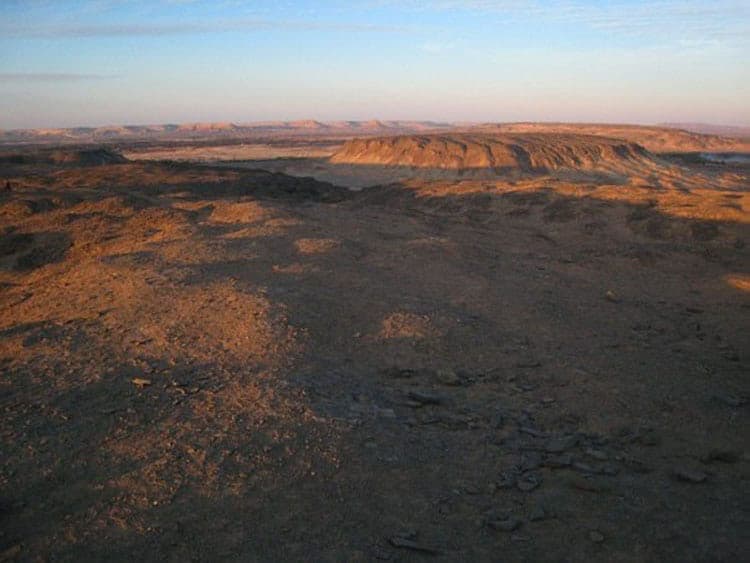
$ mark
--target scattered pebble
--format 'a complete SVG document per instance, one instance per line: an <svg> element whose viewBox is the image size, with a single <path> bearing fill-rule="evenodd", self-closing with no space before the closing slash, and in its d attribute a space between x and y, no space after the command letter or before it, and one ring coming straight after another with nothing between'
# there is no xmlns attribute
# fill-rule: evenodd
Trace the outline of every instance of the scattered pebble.
<svg viewBox="0 0 750 563"><path fill-rule="evenodd" d="M620 299L614 291L610 290L608 290L605 294L605 299L613 303L618 303L621 301Z"/></svg>
<svg viewBox="0 0 750 563"><path fill-rule="evenodd" d="M143 388L151 385L152 384L151 380L142 378L135 378L131 380L133 384L140 389L144 389Z"/></svg>
<svg viewBox="0 0 750 563"><path fill-rule="evenodd" d="M462 384L461 378L457 375L455 371L451 369L443 369L436 372L436 377L438 381L444 385L451 386L458 386Z"/></svg>

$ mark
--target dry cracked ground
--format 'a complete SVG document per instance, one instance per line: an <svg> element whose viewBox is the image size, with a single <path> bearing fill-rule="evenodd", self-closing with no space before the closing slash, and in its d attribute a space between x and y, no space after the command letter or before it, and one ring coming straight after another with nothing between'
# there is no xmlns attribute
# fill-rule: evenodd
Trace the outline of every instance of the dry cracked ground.
<svg viewBox="0 0 750 563"><path fill-rule="evenodd" d="M12 188L0 196L0 560L275 561L739 561L750 552L748 416L750 337L750 199L747 175L704 176L685 169L669 179L605 184L539 177L510 181L412 181L353 193L327 184L259 171L149 163L84 167L19 165L8 169Z"/></svg>

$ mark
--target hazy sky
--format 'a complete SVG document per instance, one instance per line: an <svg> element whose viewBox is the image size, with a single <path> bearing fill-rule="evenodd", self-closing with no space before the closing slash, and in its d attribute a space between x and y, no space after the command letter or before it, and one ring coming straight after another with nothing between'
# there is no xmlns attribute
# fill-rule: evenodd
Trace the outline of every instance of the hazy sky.
<svg viewBox="0 0 750 563"><path fill-rule="evenodd" d="M750 125L750 0L664 0L646 1L528 0L297 0L0 0L0 128L210 121L242 121L293 119L416 119L484 121L542 120L636 122L690 121Z"/></svg>

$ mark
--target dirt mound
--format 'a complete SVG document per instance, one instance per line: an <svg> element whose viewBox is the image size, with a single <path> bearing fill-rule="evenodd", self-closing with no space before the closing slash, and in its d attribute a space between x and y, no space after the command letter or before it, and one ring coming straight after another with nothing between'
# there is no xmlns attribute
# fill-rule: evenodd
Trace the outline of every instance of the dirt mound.
<svg viewBox="0 0 750 563"><path fill-rule="evenodd" d="M61 165L94 166L125 163L129 161L116 151L100 148L98 149L66 149L44 150L22 153L13 153L0 155L0 164L39 165Z"/></svg>
<svg viewBox="0 0 750 563"><path fill-rule="evenodd" d="M41 213L55 209L59 205L59 201L55 201L48 198L38 198L36 199L27 199L11 200L0 204L0 218L8 220L16 220L30 216L37 213Z"/></svg>
<svg viewBox="0 0 750 563"><path fill-rule="evenodd" d="M49 155L49 160L55 164L72 164L84 166L96 166L108 164L113 164L126 163L127 159L120 154L114 151L106 149L96 149L92 150L60 150L52 151Z"/></svg>
<svg viewBox="0 0 750 563"><path fill-rule="evenodd" d="M58 232L41 232L33 234L25 233L6 233L0 237L0 271L14 270L19 271L29 271L54 262L61 261L71 245L70 237L66 233Z"/></svg>
<svg viewBox="0 0 750 563"><path fill-rule="evenodd" d="M537 134L507 135L441 134L437 135L387 137L351 140L337 153L330 158L333 163L458 170L467 169L489 169L535 173L561 169L617 171L652 162L653 158L642 146L630 142L586 135Z"/></svg>

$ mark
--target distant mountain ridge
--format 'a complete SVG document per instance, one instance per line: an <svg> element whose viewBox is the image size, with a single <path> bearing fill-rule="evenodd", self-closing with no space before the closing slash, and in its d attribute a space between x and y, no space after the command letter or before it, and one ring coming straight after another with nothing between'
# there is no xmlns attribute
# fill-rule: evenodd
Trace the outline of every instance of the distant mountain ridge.
<svg viewBox="0 0 750 563"><path fill-rule="evenodd" d="M300 120L296 121L273 121L246 123L218 122L148 125L115 125L96 127L50 128L0 130L0 143L87 143L144 140L165 140L257 137L259 135L282 135L329 134L333 136L342 136L395 133L417 133L453 127L451 123L445 123L429 121L340 121L324 122L313 120Z"/></svg>
<svg viewBox="0 0 750 563"><path fill-rule="evenodd" d="M408 135L454 131L488 133L571 133L604 136L626 140L640 144L653 152L717 152L721 151L750 152L750 127L742 127L692 123L674 123L655 126L604 124L534 122L488 123L468 123L404 120L372 120L367 121L327 121L307 120L285 121L266 121L246 123L224 122L200 122L176 124L136 125L112 125L97 127L50 128L0 130L0 145L59 145L72 144L89 145L146 142L186 142L197 141L213 143L234 142L262 142L267 139L297 137L302 139L316 137L342 140L357 137Z"/></svg>

